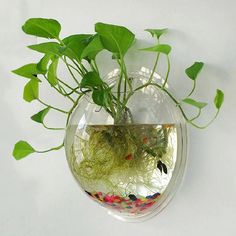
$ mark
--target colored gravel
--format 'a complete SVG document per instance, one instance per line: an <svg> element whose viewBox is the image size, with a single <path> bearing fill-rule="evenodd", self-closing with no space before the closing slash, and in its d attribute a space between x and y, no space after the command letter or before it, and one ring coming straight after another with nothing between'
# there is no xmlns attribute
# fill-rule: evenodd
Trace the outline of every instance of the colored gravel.
<svg viewBox="0 0 236 236"><path fill-rule="evenodd" d="M149 208L154 205L157 201L157 200L160 195L159 193L155 193L155 194L144 197L138 197L133 194L131 194L126 197L121 197L117 195L113 195L107 194L100 192L91 192L85 191L89 196L104 206L113 209L118 210L118 211L123 213L123 212L135 214L138 214Z"/></svg>

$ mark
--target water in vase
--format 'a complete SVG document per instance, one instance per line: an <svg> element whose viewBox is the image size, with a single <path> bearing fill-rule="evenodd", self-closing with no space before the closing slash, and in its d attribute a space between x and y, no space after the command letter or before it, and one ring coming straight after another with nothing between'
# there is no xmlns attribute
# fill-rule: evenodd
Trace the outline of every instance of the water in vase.
<svg viewBox="0 0 236 236"><path fill-rule="evenodd" d="M76 179L85 192L90 197L102 205L112 210L131 215L140 215L144 214L156 204L161 196L164 192L172 176L176 161L177 155L177 130L175 124L166 124L162 125L152 124L130 124L126 125L88 125L80 129L77 127L73 140L68 159L71 170Z"/></svg>

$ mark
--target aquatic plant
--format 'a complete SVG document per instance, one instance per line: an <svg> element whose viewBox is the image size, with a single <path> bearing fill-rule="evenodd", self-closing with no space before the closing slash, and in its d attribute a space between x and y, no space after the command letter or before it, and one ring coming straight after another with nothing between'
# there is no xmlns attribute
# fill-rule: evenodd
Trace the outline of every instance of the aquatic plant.
<svg viewBox="0 0 236 236"><path fill-rule="evenodd" d="M39 62L27 64L13 71L17 75L27 78L28 81L24 88L23 99L29 103L35 100L46 107L30 118L34 121L40 123L47 129L54 130L59 130L63 129L67 126L73 112L82 97L91 92L93 102L109 113L114 120L115 125L129 123L132 117L127 106L129 99L138 91L149 86L154 86L168 95L180 110L186 122L198 128L204 128L211 124L218 115L224 99L224 93L217 88L214 102L216 109L216 113L212 119L204 125L199 125L196 121L200 116L203 109L207 103L193 99L192 96L196 88L197 80L198 76L204 65L204 62L195 62L185 70L186 75L193 83L193 87L186 97L180 100L175 97L168 89L166 85L168 81L171 65L170 60L171 45L160 43L161 36L167 32L167 29L146 29L149 34L156 39L155 45L140 50L140 54L144 51L157 54L150 78L146 83L138 87L134 87L131 80L128 75L128 69L125 61L125 57L129 50L135 43L135 35L129 30L122 26L107 24L99 22L95 24L95 34L77 34L62 38L60 36L61 26L59 22L53 19L31 18L25 22L22 28L26 34L48 39L49 41L33 45L27 47L44 55ZM120 75L114 87L103 80L103 76L100 72L100 65L97 65L96 57L103 49L111 53L111 59L116 61L120 71ZM53 89L71 102L71 108L67 111L47 103L40 98L39 90L40 84L45 82L49 83ZM32 153L43 153L62 148L64 143L46 150L41 151L34 148L27 142L21 140L15 144L13 155L17 160L21 159ZM58 111L66 116L64 128L49 127L45 124L44 117L52 110ZM154 74L157 70L159 59L162 55L166 58L167 68L163 83L156 83L153 79ZM68 81L59 77L57 72L61 62L64 63L76 86L72 86ZM185 112L182 105L187 104L196 108L198 112L195 117L188 117ZM165 166L159 161L158 168L165 172ZM152 155L150 150L146 149L146 153Z"/></svg>

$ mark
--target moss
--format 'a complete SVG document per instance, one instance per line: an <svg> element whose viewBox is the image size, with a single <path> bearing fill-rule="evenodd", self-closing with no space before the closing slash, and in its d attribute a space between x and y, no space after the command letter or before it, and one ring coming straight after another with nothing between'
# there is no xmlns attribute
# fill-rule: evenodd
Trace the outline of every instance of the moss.
<svg viewBox="0 0 236 236"><path fill-rule="evenodd" d="M167 127L152 125L115 125L111 126L87 126L86 131L87 139L79 135L75 140L74 146L79 146L82 155L80 161L77 158L73 149L72 152L71 160L72 171L86 190L94 190L98 187L100 191L104 187L113 193L124 195L127 189L131 189L138 185L152 186L153 176L157 171L157 164L160 159L166 164L167 168L170 168L172 164L172 152L171 147L168 146L168 140L169 134L174 128L172 125Z"/></svg>

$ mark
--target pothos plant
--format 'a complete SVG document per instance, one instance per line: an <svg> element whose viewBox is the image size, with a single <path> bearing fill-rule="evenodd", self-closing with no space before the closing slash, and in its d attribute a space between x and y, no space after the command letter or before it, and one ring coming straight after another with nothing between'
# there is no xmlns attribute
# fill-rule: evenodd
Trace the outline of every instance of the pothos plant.
<svg viewBox="0 0 236 236"><path fill-rule="evenodd" d="M214 100L216 113L212 119L206 124L202 126L198 125L196 121L200 116L203 109L208 103L194 100L192 96L196 88L197 80L198 76L204 65L204 62L195 62L185 70L187 77L192 81L193 85L192 89L186 97L180 100L175 97L167 88L167 84L170 71L170 58L171 46L160 42L161 36L167 32L167 29L146 29L156 40L156 44L150 47L141 49L140 53L147 51L156 54L156 59L150 77L146 83L138 87L134 87L128 75L127 67L125 61L125 57L129 49L135 42L135 35L129 30L122 26L108 24L99 22L95 24L95 34L77 34L62 38L60 37L61 25L57 20L40 18L31 18L22 26L22 30L27 34L51 40L27 47L42 54L43 56L39 62L27 64L11 72L28 79L28 81L24 88L23 97L26 102L37 101L46 107L30 118L36 122L41 123L46 129L55 130L66 129L64 128L51 128L46 125L44 119L47 114L52 110L65 114L65 127L66 127L74 110L77 106L81 98L88 93L92 94L93 102L110 114L114 120L115 124L123 123L127 112L127 104L129 100L135 92L149 86L154 86L161 90L169 96L180 110L186 122L197 128L203 129L210 125L218 115L224 99L224 93L218 88ZM109 51L112 55L112 59L116 61L120 71L115 93L108 83L104 81L100 71L100 66L97 64L96 57L103 50ZM64 110L49 104L40 98L39 90L40 84L45 82L49 83L52 89L56 91L71 102L71 106L69 110ZM28 142L21 140L15 144L13 155L17 160L21 159L32 153L43 153L62 148L64 144L42 151L37 150L31 146ZM157 70L158 63L160 56L165 56L167 63L167 70L163 83L158 83L153 80L154 74ZM60 62L64 63L76 86L72 86L68 80L59 77L57 71ZM197 109L198 113L195 117L188 117L182 106L184 103L192 106Z"/></svg>

